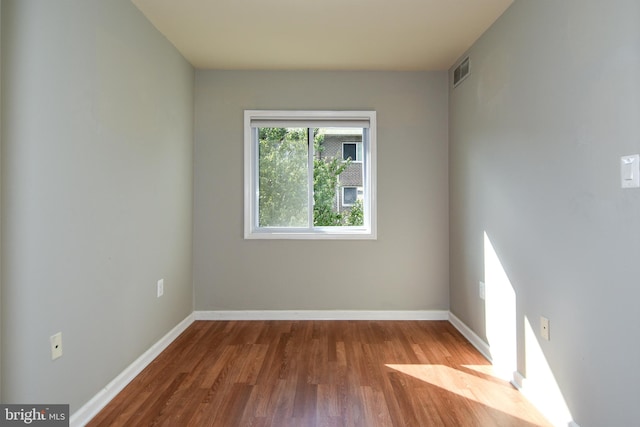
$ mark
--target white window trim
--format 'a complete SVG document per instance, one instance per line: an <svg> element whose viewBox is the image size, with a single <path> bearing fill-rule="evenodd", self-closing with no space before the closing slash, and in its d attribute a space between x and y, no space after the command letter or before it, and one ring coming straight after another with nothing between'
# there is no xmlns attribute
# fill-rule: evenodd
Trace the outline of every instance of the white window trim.
<svg viewBox="0 0 640 427"><path fill-rule="evenodd" d="M358 240L362 239L375 240L377 236L376 161L376 111L322 111L244 110L244 239L341 239ZM250 125L259 121L274 126L280 121L288 121L287 126L296 123L305 122L305 126L326 127L339 124L352 127L367 122L368 144L363 144L363 163L365 196L364 213L365 225L361 227L320 227L298 228L261 228L257 226L258 211L257 200L258 196L257 169L257 144L254 143L257 130Z"/></svg>

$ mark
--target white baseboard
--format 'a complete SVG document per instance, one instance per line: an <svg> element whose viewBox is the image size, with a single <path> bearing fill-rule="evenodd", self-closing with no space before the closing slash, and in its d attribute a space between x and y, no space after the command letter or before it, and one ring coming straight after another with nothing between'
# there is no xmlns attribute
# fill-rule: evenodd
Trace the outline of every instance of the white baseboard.
<svg viewBox="0 0 640 427"><path fill-rule="evenodd" d="M490 346L472 330L462 321L452 313L450 312L447 314L449 315L448 319L451 324L474 346L488 361L492 361Z"/></svg>
<svg viewBox="0 0 640 427"><path fill-rule="evenodd" d="M525 386L526 378L521 374L517 371L514 371L516 372L513 372L513 379L511 380L511 384L517 389L521 391Z"/></svg>
<svg viewBox="0 0 640 427"><path fill-rule="evenodd" d="M145 368L194 321L193 313L188 316L146 351L142 355L126 368L114 379L109 383L90 400L70 416L70 426L75 427L84 426L104 408L109 402Z"/></svg>
<svg viewBox="0 0 640 427"><path fill-rule="evenodd" d="M390 311L343 310L248 310L246 311L195 311L194 316L195 320L449 320L449 312L445 310Z"/></svg>

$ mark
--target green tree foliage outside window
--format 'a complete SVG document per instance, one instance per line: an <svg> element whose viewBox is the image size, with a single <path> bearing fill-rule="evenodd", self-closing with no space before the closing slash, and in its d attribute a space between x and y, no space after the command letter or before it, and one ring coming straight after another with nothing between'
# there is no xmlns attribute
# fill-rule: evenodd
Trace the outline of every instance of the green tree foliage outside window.
<svg viewBox="0 0 640 427"><path fill-rule="evenodd" d="M306 227L308 220L308 197L307 142L306 129L259 128L259 226L264 227Z"/></svg>
<svg viewBox="0 0 640 427"><path fill-rule="evenodd" d="M345 224L349 226L359 226L364 224L364 212L362 200L358 199L348 212L345 218Z"/></svg>
<svg viewBox="0 0 640 427"><path fill-rule="evenodd" d="M259 227L308 227L308 132L306 128L259 128ZM360 226L364 224L362 201L359 201L351 210L340 212L336 207L336 198L339 176L349 165L351 161L343 162L339 153L331 157L322 156L324 135L315 128L314 133L314 151L316 155L313 161L313 226Z"/></svg>

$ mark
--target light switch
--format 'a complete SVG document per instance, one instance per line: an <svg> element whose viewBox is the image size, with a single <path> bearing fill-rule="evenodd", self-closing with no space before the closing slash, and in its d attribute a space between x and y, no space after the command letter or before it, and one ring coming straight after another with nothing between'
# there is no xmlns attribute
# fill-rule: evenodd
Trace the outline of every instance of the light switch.
<svg viewBox="0 0 640 427"><path fill-rule="evenodd" d="M620 161L621 171L621 188L640 188L640 155L636 154L637 155L630 155L621 157L621 163Z"/></svg>

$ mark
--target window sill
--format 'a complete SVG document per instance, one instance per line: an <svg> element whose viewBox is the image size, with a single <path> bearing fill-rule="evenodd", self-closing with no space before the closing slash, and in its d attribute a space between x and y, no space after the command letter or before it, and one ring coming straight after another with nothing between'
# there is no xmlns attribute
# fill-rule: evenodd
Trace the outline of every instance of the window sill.
<svg viewBox="0 0 640 427"><path fill-rule="evenodd" d="M259 240L257 239L268 240L377 240L377 233L367 230L363 230L359 229L335 231L331 230L301 231L286 230L278 231L245 231L245 240Z"/></svg>

